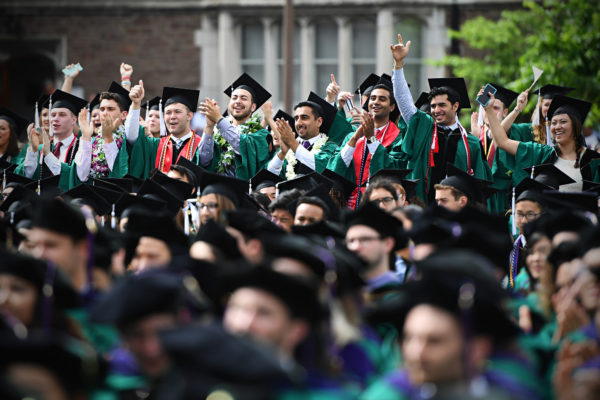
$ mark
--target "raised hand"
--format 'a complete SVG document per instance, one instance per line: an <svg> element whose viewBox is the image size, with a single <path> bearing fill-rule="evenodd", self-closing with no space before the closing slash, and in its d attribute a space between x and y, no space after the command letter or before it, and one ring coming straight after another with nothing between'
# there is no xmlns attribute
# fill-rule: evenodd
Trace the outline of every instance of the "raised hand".
<svg viewBox="0 0 600 400"><path fill-rule="evenodd" d="M139 83L132 88L129 93L129 96L132 101L133 105L133 109L139 109L141 105L141 103L144 97L145 93L143 82L142 80L139 80Z"/></svg>
<svg viewBox="0 0 600 400"><path fill-rule="evenodd" d="M491 114L493 114L493 108L495 100L495 98L493 94L492 93L488 93L490 100L487 104L487 105L482 107L485 109L488 119L489 121L490 115ZM482 86L482 87L478 93L478 97L484 93L484 86Z"/></svg>
<svg viewBox="0 0 600 400"><path fill-rule="evenodd" d="M42 137L43 145L42 150L44 155L48 155L50 152L50 144L51 140L49 134L49 132L44 129L42 129L43 133L42 132Z"/></svg>
<svg viewBox="0 0 600 400"><path fill-rule="evenodd" d="M284 145L289 148L295 151L298 144L295 137L292 129L288 122L284 119L278 119L276 122L277 129L279 134L280 145Z"/></svg>
<svg viewBox="0 0 600 400"><path fill-rule="evenodd" d="M411 43L411 41L409 41L404 45L401 34L398 34L398 43L396 44L390 45L390 49L394 60L395 68L402 68L404 58L408 55Z"/></svg>
<svg viewBox="0 0 600 400"><path fill-rule="evenodd" d="M331 83L329 83L326 89L326 101L332 104L335 100L335 98L341 90L341 88L336 82L334 74L329 75L331 79Z"/></svg>
<svg viewBox="0 0 600 400"><path fill-rule="evenodd" d="M133 72L133 67L130 65L123 62L122 62L120 66L120 71L121 77L131 77L131 76Z"/></svg>
<svg viewBox="0 0 600 400"><path fill-rule="evenodd" d="M76 68L74 68L70 75L65 75L65 79L69 79L74 80L78 75L80 71ZM66 66L65 65L65 69L73 68L76 65L73 63Z"/></svg>
<svg viewBox="0 0 600 400"><path fill-rule="evenodd" d="M517 104L515 108L516 108L518 112L522 112L527 105L528 100L528 96L529 90L527 90L521 93L520 93L517 99Z"/></svg>
<svg viewBox="0 0 600 400"><path fill-rule="evenodd" d="M28 140L30 145L31 151L36 152L38 151L40 141L40 137L33 123L32 123L28 126L27 131Z"/></svg>
<svg viewBox="0 0 600 400"><path fill-rule="evenodd" d="M81 135L82 140L87 141L91 141L93 133L93 128L88 121L87 117L88 113L88 109L85 107L80 110L78 117L78 121L82 136Z"/></svg>
<svg viewBox="0 0 600 400"><path fill-rule="evenodd" d="M267 123L271 122L273 119L273 107L271 102L267 100L261 107L264 119Z"/></svg>
<svg viewBox="0 0 600 400"><path fill-rule="evenodd" d="M372 137L374 134L374 124L373 117L368 113L363 113L363 121L361 125L363 127L364 131L365 137L368 138Z"/></svg>
<svg viewBox="0 0 600 400"><path fill-rule="evenodd" d="M347 101L352 99L353 98L353 94L350 92L340 92L338 96L338 108L340 111L343 110L344 107Z"/></svg>
<svg viewBox="0 0 600 400"><path fill-rule="evenodd" d="M102 127L101 131L103 139L104 139L105 143L109 143L113 141L113 132L117 130L117 129L121 124L120 118L113 119L113 117L108 114L101 116L101 121Z"/></svg>
<svg viewBox="0 0 600 400"><path fill-rule="evenodd" d="M222 116L220 109L216 101L207 97L204 102L201 103L198 109L202 114L206 116L208 122L209 120L212 124L216 124Z"/></svg>

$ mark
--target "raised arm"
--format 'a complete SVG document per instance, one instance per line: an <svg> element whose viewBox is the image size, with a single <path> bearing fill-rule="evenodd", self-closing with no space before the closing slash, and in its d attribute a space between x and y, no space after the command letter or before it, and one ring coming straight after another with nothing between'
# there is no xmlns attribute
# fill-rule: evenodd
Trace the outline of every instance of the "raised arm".
<svg viewBox="0 0 600 400"><path fill-rule="evenodd" d="M65 75L64 81L61 90L67 93L71 93L72 88L74 80L78 76L79 72L79 70L78 69L74 69L72 73L69 75ZM65 67L66 68L70 68L74 67L75 64L70 64Z"/></svg>
<svg viewBox="0 0 600 400"><path fill-rule="evenodd" d="M127 140L130 144L134 144L138 138L139 130L139 119L141 103L145 94L144 88L142 79L138 84L131 89L129 96L132 101L128 114L125 121L125 128Z"/></svg>
<svg viewBox="0 0 600 400"><path fill-rule="evenodd" d="M517 103L514 109L502 120L501 125L506 132L508 132L512 126L518 115L523 111L527 104L528 100L528 89L519 95L517 99Z"/></svg>
<svg viewBox="0 0 600 400"><path fill-rule="evenodd" d="M505 131L493 110L494 99L495 100L494 96L490 94L491 101L488 102L487 106L484 107L492 134L494 142L498 148L503 150L512 155L516 154L519 144L519 142L515 140L509 139ZM483 86L479 93L480 96L483 92Z"/></svg>
<svg viewBox="0 0 600 400"><path fill-rule="evenodd" d="M415 113L416 114L417 110L415 106L409 89L403 73L403 60L408 55L411 42L410 40L404 46L401 35L402 34L398 34L398 43L390 46L390 48L394 62L392 77L394 96L402 115L402 117L407 124Z"/></svg>

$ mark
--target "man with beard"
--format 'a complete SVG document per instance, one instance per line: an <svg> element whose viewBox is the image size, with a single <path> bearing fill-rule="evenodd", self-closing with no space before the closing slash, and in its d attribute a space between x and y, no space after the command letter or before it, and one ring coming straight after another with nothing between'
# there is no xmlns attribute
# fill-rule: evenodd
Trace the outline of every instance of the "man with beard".
<svg viewBox="0 0 600 400"><path fill-rule="evenodd" d="M214 100L207 98L201 103L199 110L206 118L207 124L203 134L203 140L200 146L200 165L206 166L212 162L216 167L216 173L237 177L246 181L256 174L269 161L269 144L267 140L269 133L261 124L260 116L252 114L265 103L271 96L260 84L245 73L223 92L231 98L228 107L228 117L222 116L219 106ZM214 147L219 151L215 152Z"/></svg>

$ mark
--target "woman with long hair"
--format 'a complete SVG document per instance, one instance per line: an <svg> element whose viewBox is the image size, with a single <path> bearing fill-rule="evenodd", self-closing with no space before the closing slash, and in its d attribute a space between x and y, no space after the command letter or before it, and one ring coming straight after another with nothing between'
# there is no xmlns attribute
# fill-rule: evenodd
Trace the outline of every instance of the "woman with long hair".
<svg viewBox="0 0 600 400"><path fill-rule="evenodd" d="M15 113L3 107L0 107L0 159L14 164L18 164L24 156L20 154L18 139L19 135L27 125L27 120Z"/></svg>
<svg viewBox="0 0 600 400"><path fill-rule="evenodd" d="M582 131L584 121L591 107L591 103L581 100L557 94L553 99L548 109L547 115L550 121L550 129L554 145L547 145L534 142L520 142L509 138L492 111L493 101L489 102L486 108L494 140L497 146L515 157L515 167L514 172L516 180L519 182L528 175L523 169L541 164L553 164L576 182L560 186L559 191L582 191L583 180L593 181L592 170L586 167L592 160L600 158L600 154L592 150L586 148L585 141Z"/></svg>

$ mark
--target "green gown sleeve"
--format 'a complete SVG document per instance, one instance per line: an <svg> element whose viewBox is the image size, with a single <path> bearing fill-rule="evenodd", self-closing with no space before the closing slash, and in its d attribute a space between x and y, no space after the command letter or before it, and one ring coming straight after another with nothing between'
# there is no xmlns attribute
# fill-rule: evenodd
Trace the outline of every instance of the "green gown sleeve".
<svg viewBox="0 0 600 400"><path fill-rule="evenodd" d="M137 140L132 147L130 156L129 157L129 174L141 179L147 179L151 170L154 168L156 160L156 156L159 146L160 138L151 138L146 136L142 126L140 126Z"/></svg>
<svg viewBox="0 0 600 400"><path fill-rule="evenodd" d="M544 145L534 142L520 142L515 155L515 168L513 172L513 185L518 185L528 174L522 169L545 163L551 156L554 152L554 148L551 146Z"/></svg>
<svg viewBox="0 0 600 400"><path fill-rule="evenodd" d="M316 172L321 173L327 166L330 160L338 151L338 147L335 143L331 141L327 141L321 148L318 153L314 154L315 162L315 168Z"/></svg>
<svg viewBox="0 0 600 400"><path fill-rule="evenodd" d="M40 144L36 155L36 166L37 164L36 170L31 178L35 180L39 179L40 170L39 167L39 156L43 146L44 145ZM18 164L16 169L15 169L14 173L18 175L25 176L25 169L24 162L25 158L23 158ZM28 143L27 145L23 150L26 152L29 145Z"/></svg>
<svg viewBox="0 0 600 400"><path fill-rule="evenodd" d="M426 200L425 178L427 173L427 166L433 130L434 121L430 115L419 110L412 117L408 123L405 135L401 144L401 150L403 157L406 161L406 168L413 170L408 178L420 180L417 186L416 191L417 195L422 199Z"/></svg>
<svg viewBox="0 0 600 400"><path fill-rule="evenodd" d="M270 158L268 144L266 138L269 133L265 128L252 133L240 135L240 145L239 150L240 154L235 156L236 173L236 177L243 180L248 180L267 164Z"/></svg>
<svg viewBox="0 0 600 400"><path fill-rule="evenodd" d="M354 128L346 118L343 112L338 111L332 124L327 134L328 140L334 143L338 146L341 144L350 132L354 132Z"/></svg>
<svg viewBox="0 0 600 400"><path fill-rule="evenodd" d="M387 169L391 168L396 169L402 169L406 168L406 161L401 149L403 139L400 132L389 148L387 148L382 145L378 145L376 152L372 155L370 165L369 176L372 176L382 169Z"/></svg>
<svg viewBox="0 0 600 400"><path fill-rule="evenodd" d="M27 149L29 146L28 142L19 153L13 157L12 157L10 162L13 164L18 165L22 164L24 161L26 155Z"/></svg>
<svg viewBox="0 0 600 400"><path fill-rule="evenodd" d="M342 145L338 149L334 155L330 159L327 168L340 175L344 177L351 182L356 182L357 178L355 175L354 161L352 159L348 167L346 165L341 155L341 151L353 135L353 131L344 138Z"/></svg>

